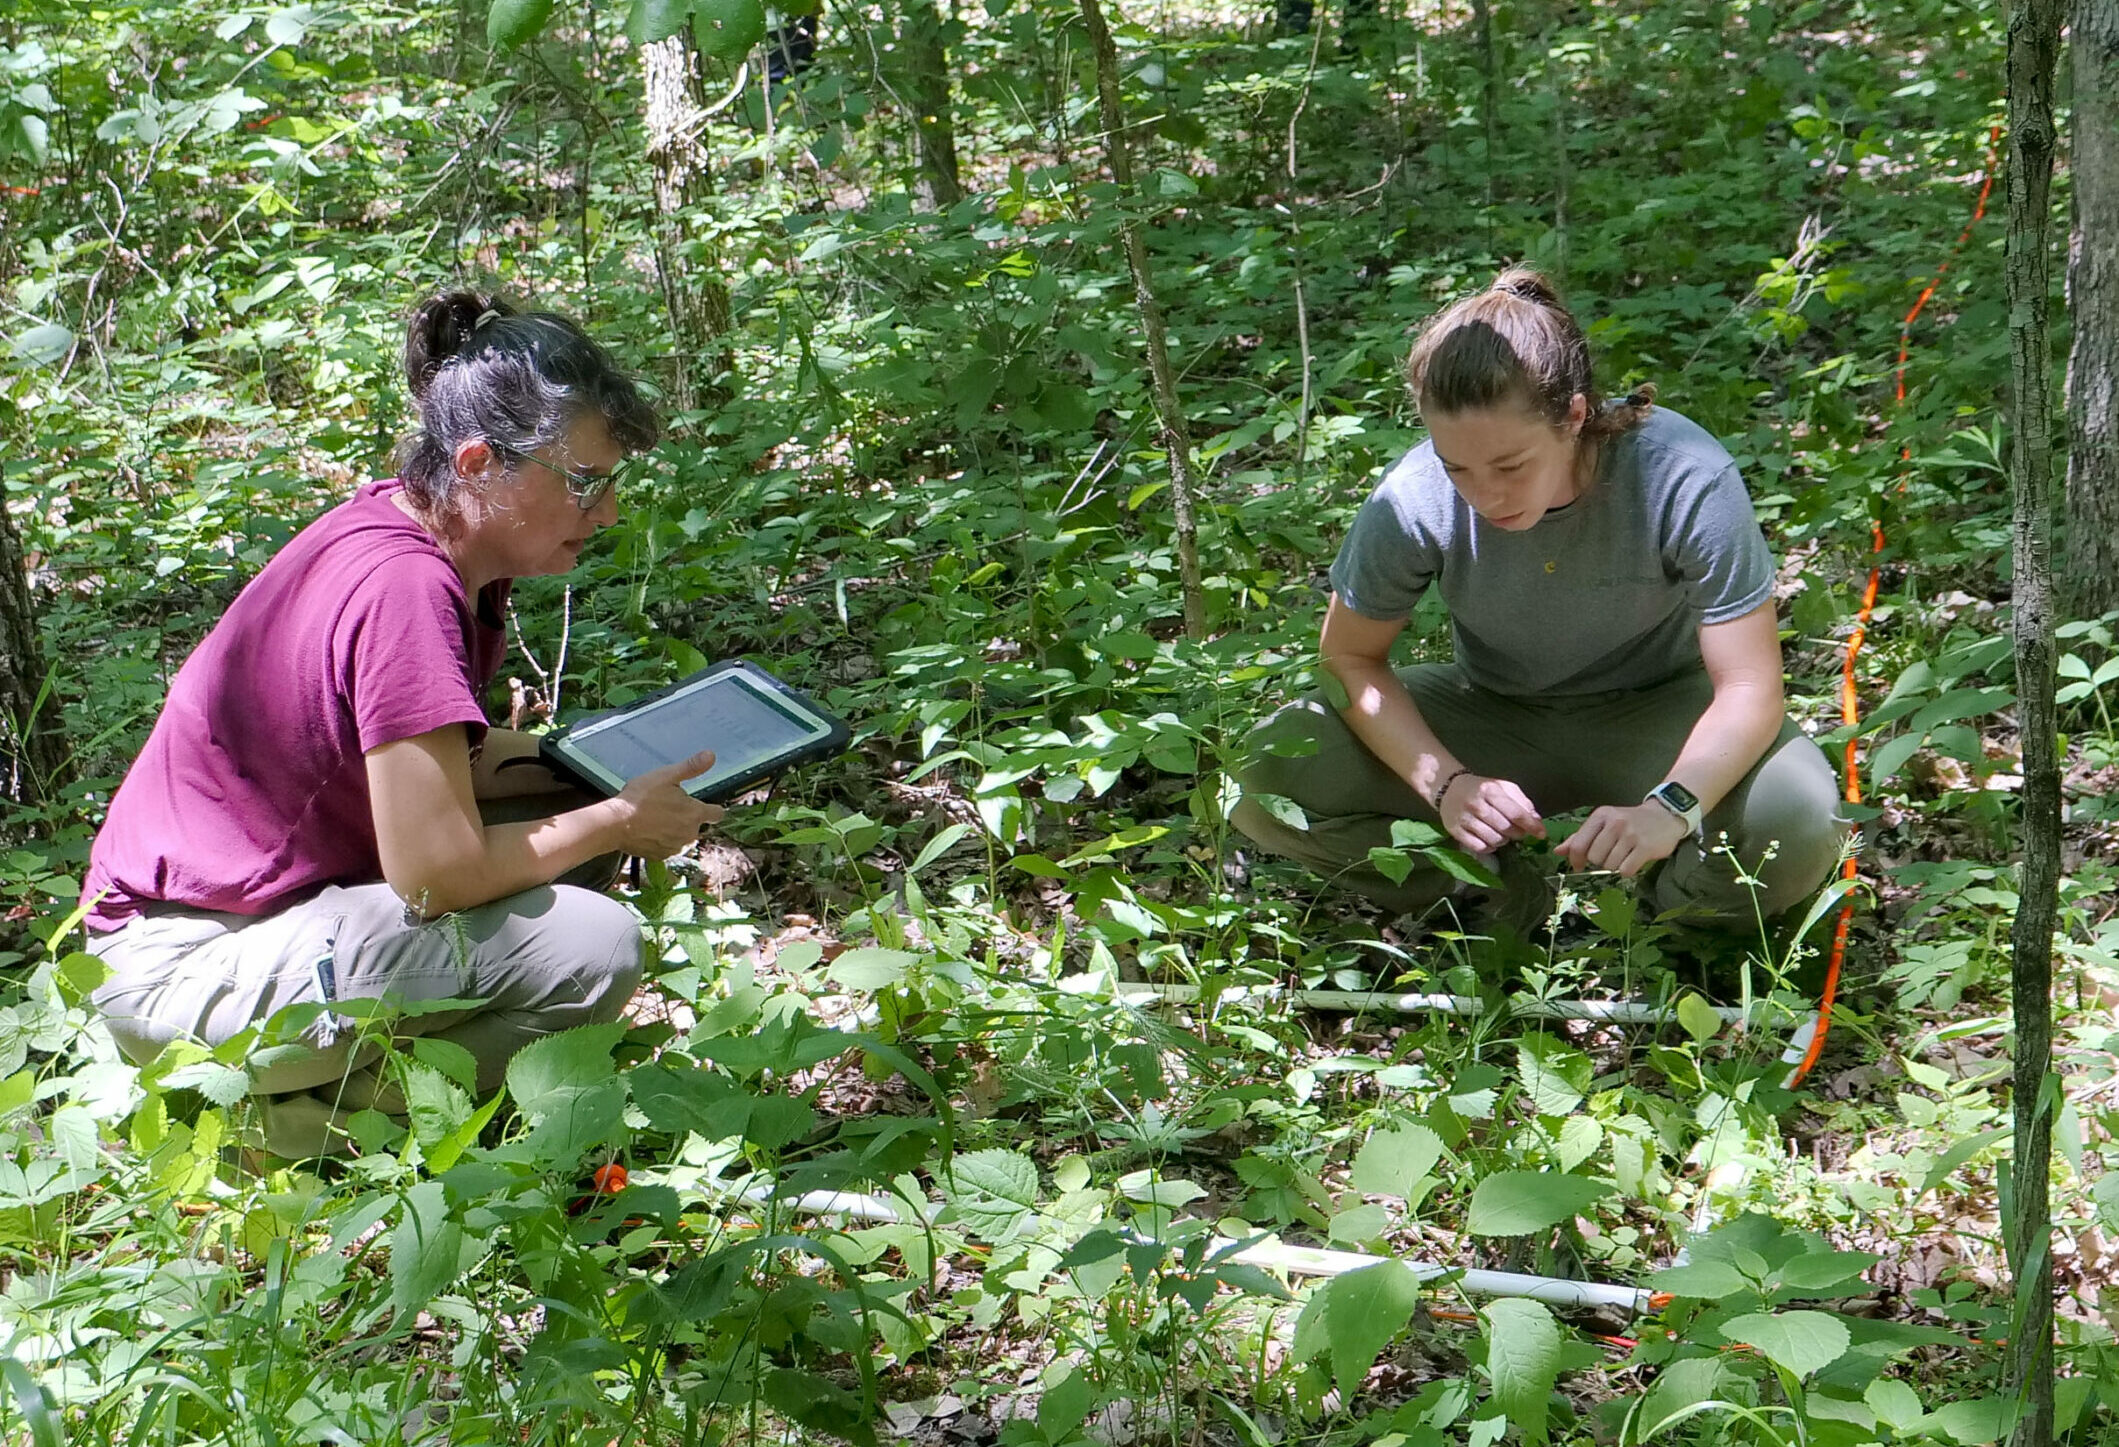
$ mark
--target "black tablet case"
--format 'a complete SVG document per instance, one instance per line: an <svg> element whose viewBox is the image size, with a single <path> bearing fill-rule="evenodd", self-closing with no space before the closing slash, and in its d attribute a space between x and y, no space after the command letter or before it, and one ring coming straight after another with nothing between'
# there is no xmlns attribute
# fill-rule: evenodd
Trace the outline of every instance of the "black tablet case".
<svg viewBox="0 0 2119 1447"><path fill-rule="evenodd" d="M607 784L580 771L555 747L576 728L608 718L614 714L641 709L670 694L720 674L739 670L757 683L798 703L803 709L829 722L832 730L826 736L714 783L693 796L704 802L719 803L736 796L782 771L844 751L851 738L850 726L761 667L741 659L721 662L644 696L616 710L606 710L544 736L540 743L540 759L556 774L595 794L609 795ZM711 747L711 740L704 740L702 747Z"/></svg>

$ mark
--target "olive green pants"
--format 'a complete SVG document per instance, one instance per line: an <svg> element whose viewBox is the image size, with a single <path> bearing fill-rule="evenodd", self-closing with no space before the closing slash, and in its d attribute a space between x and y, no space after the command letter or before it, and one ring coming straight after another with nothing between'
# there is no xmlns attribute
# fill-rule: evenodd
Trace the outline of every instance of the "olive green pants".
<svg viewBox="0 0 2119 1447"><path fill-rule="evenodd" d="M1509 697L1473 686L1453 665L1418 665L1397 672L1437 738L1471 771L1516 783L1544 816L1640 802L1665 777L1713 694L1705 672L1686 673L1653 688L1544 699ZM1237 776L1244 792L1231 821L1260 846L1300 862L1395 911L1423 911L1453 892L1456 882L1438 867L1418 862L1403 883L1393 882L1368 863L1370 848L1391 846L1391 825L1400 818L1439 823L1435 810L1368 750L1323 697L1313 695L1282 708L1253 734ZM1777 738L1736 787L1705 818L1702 840L1687 839L1654 873L1651 898L1658 910L1688 923L1740 925L1793 908L1822 886L1838 860L1842 837L1836 776L1820 748L1786 720ZM1297 829L1260 806L1260 794L1283 796L1299 806L1308 827Z"/></svg>

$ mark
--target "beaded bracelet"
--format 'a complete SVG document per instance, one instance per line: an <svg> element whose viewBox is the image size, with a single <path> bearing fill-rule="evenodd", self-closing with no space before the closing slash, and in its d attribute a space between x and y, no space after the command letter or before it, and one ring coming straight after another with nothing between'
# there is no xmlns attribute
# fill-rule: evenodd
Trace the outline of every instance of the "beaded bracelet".
<svg viewBox="0 0 2119 1447"><path fill-rule="evenodd" d="M1438 816L1441 812L1444 800L1450 787L1460 778L1472 772L1468 766L1461 766L1452 773L1448 775L1432 797L1431 803Z"/></svg>

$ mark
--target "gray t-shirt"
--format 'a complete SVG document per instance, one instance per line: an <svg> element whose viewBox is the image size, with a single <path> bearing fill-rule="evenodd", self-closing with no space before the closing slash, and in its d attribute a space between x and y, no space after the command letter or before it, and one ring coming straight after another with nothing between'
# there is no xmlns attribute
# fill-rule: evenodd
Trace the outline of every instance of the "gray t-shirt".
<svg viewBox="0 0 2119 1447"><path fill-rule="evenodd" d="M1485 522L1457 494L1427 441L1399 460L1360 510L1331 570L1331 586L1345 607L1379 622L1405 620L1433 581L1451 615L1458 665L1472 683L1507 696L1555 696L1649 687L1700 664L1697 628L1746 616L1770 598L1775 568L1734 462L1713 436L1678 414L1656 407L1640 425L1606 443L1592 487L1524 532L1510 533Z"/></svg>

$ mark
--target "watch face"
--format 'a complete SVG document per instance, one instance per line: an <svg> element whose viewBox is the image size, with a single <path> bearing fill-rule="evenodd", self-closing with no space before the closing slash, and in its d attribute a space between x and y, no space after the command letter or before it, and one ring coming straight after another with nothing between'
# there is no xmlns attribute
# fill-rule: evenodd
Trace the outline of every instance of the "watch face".
<svg viewBox="0 0 2119 1447"><path fill-rule="evenodd" d="M1682 813L1689 813L1699 807L1700 802L1697 796L1679 782L1671 781L1660 786L1654 793Z"/></svg>

